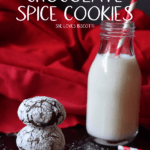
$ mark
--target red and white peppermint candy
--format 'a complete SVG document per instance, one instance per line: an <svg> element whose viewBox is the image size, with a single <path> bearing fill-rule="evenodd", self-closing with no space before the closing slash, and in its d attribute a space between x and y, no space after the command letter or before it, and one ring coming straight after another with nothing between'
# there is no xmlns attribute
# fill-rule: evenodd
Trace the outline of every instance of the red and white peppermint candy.
<svg viewBox="0 0 150 150"><path fill-rule="evenodd" d="M121 146L118 146L118 150L143 150L141 149L134 148L123 146L119 145Z"/></svg>
<svg viewBox="0 0 150 150"><path fill-rule="evenodd" d="M121 38L118 43L117 48L115 55L116 58L118 55L119 55L124 42L124 39L126 38ZM128 12L130 12L130 13L134 10L135 6L136 6L137 0L131 0L130 6L129 7ZM126 17L126 20L128 22L127 20L129 20L130 16L130 14L128 13ZM123 28L124 28L124 29L129 27L129 23L126 23L128 24L125 24Z"/></svg>

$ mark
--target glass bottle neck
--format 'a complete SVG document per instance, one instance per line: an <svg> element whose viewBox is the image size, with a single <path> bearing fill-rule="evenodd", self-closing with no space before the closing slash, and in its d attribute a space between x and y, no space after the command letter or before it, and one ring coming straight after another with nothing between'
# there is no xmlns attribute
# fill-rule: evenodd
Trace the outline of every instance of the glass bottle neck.
<svg viewBox="0 0 150 150"><path fill-rule="evenodd" d="M126 54L132 56L134 56L133 37L134 39L134 23L132 22L117 22L103 21L101 25L101 41L100 48L98 53L103 54L108 53L115 54L117 50L119 47L120 45L120 50L119 54Z"/></svg>

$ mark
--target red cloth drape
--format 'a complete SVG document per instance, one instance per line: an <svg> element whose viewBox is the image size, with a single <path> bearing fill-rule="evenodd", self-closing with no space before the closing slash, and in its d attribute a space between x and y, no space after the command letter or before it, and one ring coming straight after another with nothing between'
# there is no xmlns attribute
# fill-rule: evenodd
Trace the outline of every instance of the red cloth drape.
<svg viewBox="0 0 150 150"><path fill-rule="evenodd" d="M50 5L41 2L37 3L30 3L26 0L21 0L6 1L0 0L0 131L7 133L19 131L24 125L17 117L17 110L19 105L23 99L35 96L49 96L58 99L64 106L67 112L67 118L59 127L63 128L76 125L77 124L85 124L86 106L87 77L89 68L98 50L100 39L99 34L100 30L99 26L92 28L83 29L79 28L56 28L56 24L80 24L75 19L68 21L65 20L63 11L55 8L55 12L57 20L56 22L50 21L36 21L36 14L31 16L29 21L24 21L20 22L16 20L16 17L22 17L17 7L22 5L26 6L29 5L41 5L39 6ZM140 112L140 124L145 125L150 125L150 62L150 18L140 10L134 10L134 20L136 28L134 46L137 59L141 69L143 81L142 84L142 90ZM44 11L45 15L49 14L48 9ZM122 17L126 12L120 11Z"/></svg>

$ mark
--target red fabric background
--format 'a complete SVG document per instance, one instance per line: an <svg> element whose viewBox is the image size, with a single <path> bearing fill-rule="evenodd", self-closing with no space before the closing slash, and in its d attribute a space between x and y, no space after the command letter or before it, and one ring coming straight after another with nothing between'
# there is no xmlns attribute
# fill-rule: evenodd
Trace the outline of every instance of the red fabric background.
<svg viewBox="0 0 150 150"><path fill-rule="evenodd" d="M98 50L100 39L99 34L100 30L99 26L90 29L70 28L56 29L55 24L79 24L75 19L69 22L64 19L63 13L60 9L55 9L57 22L47 21L36 21L36 14L31 16L30 21L24 21L22 22L16 21L16 17L22 17L17 9L22 5L45 5L45 3L30 3L25 0L18 0L8 1L0 0L0 131L7 133L19 131L24 125L17 117L17 110L19 105L23 99L39 95L53 97L59 100L64 106L67 112L67 118L59 127L63 128L76 125L77 124L85 124L86 104L87 77L89 68ZM135 39L134 43L136 56L142 72L142 76L143 80L142 85L142 90L140 112L140 124L145 125L150 125L150 63L150 18L142 12L138 10L134 10L134 21L136 26ZM121 10L121 15L124 16L125 12ZM49 12L45 10L45 14L49 14Z"/></svg>

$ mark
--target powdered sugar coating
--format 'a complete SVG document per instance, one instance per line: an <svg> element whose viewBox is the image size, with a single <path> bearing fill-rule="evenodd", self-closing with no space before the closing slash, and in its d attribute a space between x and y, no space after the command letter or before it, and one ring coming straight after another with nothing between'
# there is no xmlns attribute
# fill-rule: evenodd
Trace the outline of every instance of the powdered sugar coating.
<svg viewBox="0 0 150 150"><path fill-rule="evenodd" d="M58 127L54 125L55 126L43 127L27 126L22 129L17 135L16 143L19 149L20 150L61 150L63 149L65 145L65 141L64 136L62 132Z"/></svg>
<svg viewBox="0 0 150 150"><path fill-rule="evenodd" d="M66 117L66 112L62 104L55 99L49 97L43 96L37 96L32 98L26 99L21 103L19 107L18 112L19 119L25 123L26 124L31 124L35 126L44 126L57 125L62 123Z"/></svg>

